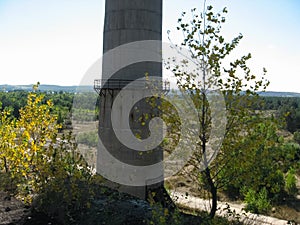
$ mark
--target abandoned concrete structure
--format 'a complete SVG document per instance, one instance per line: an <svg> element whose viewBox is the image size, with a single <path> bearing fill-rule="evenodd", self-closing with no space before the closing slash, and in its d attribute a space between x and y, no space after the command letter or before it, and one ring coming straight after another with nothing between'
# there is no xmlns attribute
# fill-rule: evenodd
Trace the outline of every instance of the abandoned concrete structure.
<svg viewBox="0 0 300 225"><path fill-rule="evenodd" d="M153 75L162 78L162 62L157 61L147 61L135 62L122 68L112 73L114 67L119 68L115 64L121 63L130 56L118 52L112 57L106 57L105 53L122 45L130 43L148 40L156 40L153 46L141 46L141 48L145 47L145 51L149 51L149 47L155 48L157 52L161 51L160 41L162 40L162 0L106 0L105 13L103 52L102 79L95 80L95 90L99 93L100 97L99 136L104 148L108 150L111 155L122 163L139 167L154 164L163 160L163 152L159 147L147 152L142 152L130 148L120 141L116 134L115 129L122 129L122 127L113 127L112 119L112 107L115 100L118 95L126 85L138 79L145 78L145 74ZM145 99L133 104L135 110L130 111L130 116L126 118L120 118L125 116L124 107L121 106L116 109L119 112L115 113L120 116L119 120L129 120L130 128L132 133L141 139L145 139L150 135L149 130L149 123L152 118L159 116L158 110L150 106ZM163 187L163 168L159 168L162 174L156 179L160 182L151 181L149 186L147 181L142 185L135 185L114 184L120 190L135 195L143 199L147 198L147 194L149 190L156 190ZM145 89L144 81L140 81L131 95L140 95ZM98 152L98 162L97 166L108 166L101 159L101 148ZM143 124L141 124L141 119L144 119ZM163 88L159 84L157 88ZM101 165L98 164L101 160Z"/></svg>

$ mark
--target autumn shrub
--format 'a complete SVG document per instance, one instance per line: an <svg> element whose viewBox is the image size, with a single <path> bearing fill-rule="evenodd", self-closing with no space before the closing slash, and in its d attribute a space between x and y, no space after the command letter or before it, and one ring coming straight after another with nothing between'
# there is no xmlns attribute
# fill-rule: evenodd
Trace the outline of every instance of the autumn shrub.
<svg viewBox="0 0 300 225"><path fill-rule="evenodd" d="M26 203L30 204L34 201L37 208L55 216L60 213L64 221L70 221L71 217L67 215L88 207L92 196L92 191L88 189L88 184L93 178L92 171L77 150L77 145L72 133L66 134L59 133L60 126L57 122L57 117L53 112L53 104L51 100L44 102L44 95L33 92L28 94L27 103L20 111L20 117L17 119L10 117L10 109L1 109L0 120L0 180L5 181L6 185L1 185L7 190L14 191L15 194Z"/></svg>
<svg viewBox="0 0 300 225"><path fill-rule="evenodd" d="M35 93L29 93L27 99L27 105L20 110L20 117L16 119L11 118L9 109L2 110L1 115L1 134L0 159L1 171L9 175L11 182L17 183L17 193L27 202L31 202L33 194L39 192L41 186L49 174L49 163L51 160L53 153L51 149L44 147L49 143L55 143L58 132L59 126L56 122L56 116L51 114L51 110L53 106L52 101L47 101L47 104L42 104L43 95L38 95Z"/></svg>

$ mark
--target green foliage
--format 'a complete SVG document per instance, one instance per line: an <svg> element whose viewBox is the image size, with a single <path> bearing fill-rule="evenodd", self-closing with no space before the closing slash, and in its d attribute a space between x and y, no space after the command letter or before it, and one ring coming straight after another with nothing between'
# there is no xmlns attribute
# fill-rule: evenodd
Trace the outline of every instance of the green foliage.
<svg viewBox="0 0 300 225"><path fill-rule="evenodd" d="M99 110L96 106L99 100L95 92L78 93L58 92L41 92L37 89L38 85L36 85L36 90L33 91L37 94L41 94L44 96L42 102L42 103L46 103L49 99L53 103L53 107L51 108L51 112L57 115L57 123L61 125L61 129L69 129L71 124L71 119L81 121L93 121L98 119L99 114L98 110ZM9 115L17 119L20 117L20 109L24 107L27 103L26 98L27 100L28 91L12 91L8 92L0 92L0 101L3 107L9 109L12 113ZM95 105L91 104L91 100L95 100Z"/></svg>
<svg viewBox="0 0 300 225"><path fill-rule="evenodd" d="M291 167L298 168L300 164L299 165L300 155L300 148L299 144L292 142L283 142L285 143L281 143L276 150L278 155L278 161L280 164L281 169L285 174L289 169Z"/></svg>
<svg viewBox="0 0 300 225"><path fill-rule="evenodd" d="M297 195L298 191L296 184L296 177L295 170L292 168L290 168L285 178L285 188L288 194L292 196L293 196Z"/></svg>
<svg viewBox="0 0 300 225"><path fill-rule="evenodd" d="M276 201L280 200L284 192L284 176L282 170L282 165L280 161L280 152L278 148L279 143L277 142L278 138L276 132L276 122L275 124L270 120L265 119L263 123L259 123L252 127L252 132L250 133L241 140L240 144L234 147L242 149L247 145L247 152L241 151L240 152L236 151L239 160L229 162L224 168L223 173L220 173L221 179L228 177L223 188L228 194L234 190L236 195L239 196L240 191L240 187L244 186L258 193L260 189L264 188L268 191L270 200ZM236 174L236 179L229 179L235 176Z"/></svg>
<svg viewBox="0 0 300 225"><path fill-rule="evenodd" d="M300 144L300 132L299 131L295 131L297 132L294 132L293 137L294 141L299 144Z"/></svg>
<svg viewBox="0 0 300 225"><path fill-rule="evenodd" d="M264 106L262 107L256 107L256 109L271 110L276 110L276 117L282 119L284 123L282 124L282 128L286 129L291 132L293 133L298 130L300 129L300 98L298 97L262 97L262 98L265 102Z"/></svg>
<svg viewBox="0 0 300 225"><path fill-rule="evenodd" d="M26 103L28 92L24 91L15 91L11 92L0 92L0 102L2 102L2 105L3 109L6 108L10 108L11 110L11 115L17 118L21 115L19 115L19 110L26 105Z"/></svg>
<svg viewBox="0 0 300 225"><path fill-rule="evenodd" d="M270 82L265 78L266 70L262 69L262 75L253 74L247 64L251 58L251 54L249 53L239 57L229 64L225 62L234 49L238 46L243 36L241 33L230 41L226 41L222 34L222 27L226 20L225 16L227 12L226 8L219 12L215 13L212 6L204 6L203 11L197 14L197 9L191 9L191 18L187 18L186 12L182 12L182 17L178 19L178 30L182 31L184 39L181 45L189 50L190 55L187 56L187 60L183 60L179 62L173 59L166 63L167 67L173 72L177 80L177 84L181 90L190 95L197 110L200 127L199 141L196 143L197 149L190 163L195 167L195 174L189 173L191 177L210 193L212 200L212 206L210 214L211 218L214 217L217 207L217 190L223 188L228 188L228 184L235 179L241 182L246 178L242 178L245 166L248 170L247 175L255 166L250 164L261 157L267 157L267 155L276 141L275 134L265 128L261 115L252 108L253 103L258 104L258 97L257 92L265 90ZM225 137L220 150L215 160L209 164L207 157L207 149L209 149L209 140L213 117L207 98L208 92L217 88L223 93L226 102L227 116L227 123ZM258 186L267 179L268 175L264 174L260 178ZM200 174L201 168L198 167L204 163L205 168ZM196 68L192 71L187 71L186 68ZM259 142L253 138L254 136L259 137ZM181 49L176 45L173 46L180 51ZM251 157L251 163L246 161ZM266 129L269 133L263 133ZM238 184L234 187L239 188ZM261 138L261 134L265 137Z"/></svg>
<svg viewBox="0 0 300 225"><path fill-rule="evenodd" d="M43 94L43 98L42 103L46 103L47 101L51 99L52 104L53 102L54 107L52 107L51 111L58 115L59 117L57 122L62 125L64 125L65 121L69 119L70 117L70 111L72 107L74 94L73 93L57 92L47 92L43 93L37 90L37 89L33 91L37 94ZM0 92L0 102L2 102L3 109L4 108L9 108L11 111L11 116L16 118L17 120L20 116L20 109L24 107L27 103L27 97L29 92L27 91L12 91L8 92ZM39 87L35 84L35 88Z"/></svg>
<svg viewBox="0 0 300 225"><path fill-rule="evenodd" d="M250 189L246 192L245 197L245 201L247 205L246 208L246 210L256 213L265 213L269 211L271 207L271 204L269 199L268 198L268 193L266 188L262 188L259 192L256 192L252 189Z"/></svg>

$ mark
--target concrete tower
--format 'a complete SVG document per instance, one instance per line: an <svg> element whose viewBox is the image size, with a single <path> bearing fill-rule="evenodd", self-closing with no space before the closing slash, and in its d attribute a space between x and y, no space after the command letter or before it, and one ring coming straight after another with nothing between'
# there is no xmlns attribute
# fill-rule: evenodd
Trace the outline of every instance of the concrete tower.
<svg viewBox="0 0 300 225"><path fill-rule="evenodd" d="M131 42L143 40L162 40L162 0L150 0L152 1L144 0L106 0L105 11L104 36L104 45L103 50L105 52L120 45L125 44Z"/></svg>
<svg viewBox="0 0 300 225"><path fill-rule="evenodd" d="M145 154L140 154L140 152L130 148L120 141L116 134L112 124L111 120L112 106L117 96L126 85L140 78L145 78L145 74L158 76L162 76L162 62L148 61L133 63L111 74L111 68L117 63L122 63L127 57L126 55L117 54L108 58L104 55L103 59L102 80L95 80L95 89L99 91L100 97L99 136L104 146L114 158L117 158L120 162L139 167L150 165L163 160L163 155L162 150L158 147ZM147 40L162 41L162 0L106 0L105 11L104 36L103 51L105 53L124 44ZM133 133L139 135L142 140L149 136L149 121L154 117L159 116L158 110L153 108L145 101L140 101L134 105L136 110L131 111L129 117L125 118L129 120L130 128ZM163 182L160 176L156 178L161 182L151 182L149 186L146 181L141 185L115 185L120 190L135 195L141 198L146 199L148 190L157 190L163 188ZM98 162L97 166L104 166L105 162L101 161L103 154L98 152ZM117 109L121 122L124 118L121 118L124 113L122 106ZM161 44L158 42L154 42L153 48L160 52ZM145 114L150 115L150 118L145 119L143 127L140 120ZM140 93L135 91L132 94ZM143 83L140 88L143 89ZM161 175L163 177L163 169Z"/></svg>

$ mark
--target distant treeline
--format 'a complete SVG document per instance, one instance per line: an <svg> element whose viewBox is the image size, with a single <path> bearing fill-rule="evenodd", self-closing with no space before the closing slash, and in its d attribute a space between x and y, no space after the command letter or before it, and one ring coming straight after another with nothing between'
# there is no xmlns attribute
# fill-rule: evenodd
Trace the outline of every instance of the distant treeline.
<svg viewBox="0 0 300 225"><path fill-rule="evenodd" d="M95 114L95 119L98 119L97 113L98 111L95 105L90 104L91 99L95 99L96 92L74 93L73 92L55 91L47 92L37 91L41 94L45 96L43 100L46 103L49 99L54 103L54 108L53 112L58 116L58 123L66 125L71 125L71 117L73 112L76 120L80 120L85 121L87 116L91 114ZM19 110L26 105L28 93L28 91L24 90L20 90L16 91L10 91L0 92L0 106L3 108L11 108L11 116L19 119ZM73 100L76 99L76 106L79 108L73 108Z"/></svg>
<svg viewBox="0 0 300 225"><path fill-rule="evenodd" d="M68 86L50 85L40 84L39 86L39 90L43 92L62 92L60 91L66 92L70 92L74 93L78 91L80 88L80 91L93 91L93 87L92 85L80 86ZM3 92L12 91L31 91L33 85L0 85L0 91L5 91Z"/></svg>
<svg viewBox="0 0 300 225"><path fill-rule="evenodd" d="M96 92L89 92L79 93L59 91L44 92L40 91L39 92L45 95L44 101L51 99L54 104L55 112L58 116L58 122L63 123L65 122L70 123L70 118L73 112L74 119L84 121L88 118L92 118L91 115L95 113L95 119L98 119L98 110L97 106L99 98L95 104L90 104L97 96ZM256 102L252 107L258 110L274 110L277 117L285 120L285 129L293 133L296 131L300 131L300 97L284 97L264 96L260 96ZM2 108L9 107L12 111L12 116L19 118L19 110L26 104L28 92L27 90L19 90L17 91L0 91L0 101L2 105ZM76 100L76 108L73 108L73 100Z"/></svg>
<svg viewBox="0 0 300 225"><path fill-rule="evenodd" d="M20 90L21 91L0 92L0 101L2 104L2 108L7 108L5 107L11 108L12 112L12 115L17 118L19 117L19 110L26 105L28 93L28 91ZM64 92L60 91L62 92L40 92L40 93L45 95L45 97L43 101L46 102L51 99L54 105L57 112L64 111L70 111L72 107L73 97L74 97L74 93L70 93Z"/></svg>
<svg viewBox="0 0 300 225"><path fill-rule="evenodd" d="M280 118L283 118L285 121L285 126L284 128L293 133L296 131L300 131L300 97L259 97L263 100L263 104L257 109L264 110L276 110L276 111L275 115Z"/></svg>

